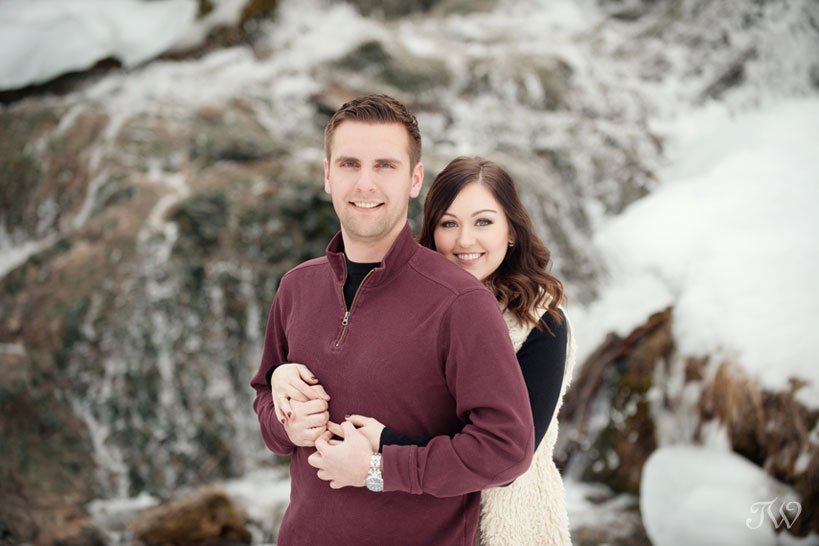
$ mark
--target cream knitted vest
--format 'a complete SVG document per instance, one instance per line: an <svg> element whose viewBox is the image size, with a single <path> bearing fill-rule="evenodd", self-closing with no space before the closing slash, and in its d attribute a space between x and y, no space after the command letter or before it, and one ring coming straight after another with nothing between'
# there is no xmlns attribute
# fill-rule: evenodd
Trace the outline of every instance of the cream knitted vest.
<svg viewBox="0 0 819 546"><path fill-rule="evenodd" d="M574 365L575 342L567 316L567 353L561 392L551 421L544 437L534 454L530 468L507 487L499 487L483 490L481 498L481 513L477 542L482 546L535 546L554 545L571 546L563 482L553 460L553 452L558 432L557 416L565 393L570 382ZM510 312L504 310L504 316L515 351L519 350L531 331L531 327L520 324ZM537 317L541 317L546 308L537 310Z"/></svg>

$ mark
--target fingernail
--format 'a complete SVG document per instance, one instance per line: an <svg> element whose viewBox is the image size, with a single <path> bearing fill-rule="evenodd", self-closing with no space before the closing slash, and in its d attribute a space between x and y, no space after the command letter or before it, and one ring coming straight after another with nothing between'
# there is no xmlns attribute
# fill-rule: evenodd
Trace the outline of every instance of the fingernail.
<svg viewBox="0 0 819 546"><path fill-rule="evenodd" d="M345 414L345 418L347 418L347 419L351 417L351 414Z"/></svg>
<svg viewBox="0 0 819 546"><path fill-rule="evenodd" d="M316 381L319 380L315 377L311 377L312 380Z"/></svg>

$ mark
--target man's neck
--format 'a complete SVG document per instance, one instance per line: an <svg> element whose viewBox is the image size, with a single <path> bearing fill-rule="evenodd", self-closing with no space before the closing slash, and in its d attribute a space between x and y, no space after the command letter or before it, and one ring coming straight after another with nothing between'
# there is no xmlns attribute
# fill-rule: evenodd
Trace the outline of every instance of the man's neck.
<svg viewBox="0 0 819 546"><path fill-rule="evenodd" d="M405 226L405 223L401 223L393 233L386 237L371 242L349 237L342 227L342 237L344 244L344 253L348 260L359 263L372 263L381 262Z"/></svg>

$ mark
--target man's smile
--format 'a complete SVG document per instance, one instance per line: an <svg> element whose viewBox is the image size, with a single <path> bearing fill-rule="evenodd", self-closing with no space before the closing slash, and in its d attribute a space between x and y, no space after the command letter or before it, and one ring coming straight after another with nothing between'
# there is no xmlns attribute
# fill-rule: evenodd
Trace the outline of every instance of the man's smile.
<svg viewBox="0 0 819 546"><path fill-rule="evenodd" d="M382 206L383 202L356 201L351 201L350 203L357 208L364 209L372 209Z"/></svg>

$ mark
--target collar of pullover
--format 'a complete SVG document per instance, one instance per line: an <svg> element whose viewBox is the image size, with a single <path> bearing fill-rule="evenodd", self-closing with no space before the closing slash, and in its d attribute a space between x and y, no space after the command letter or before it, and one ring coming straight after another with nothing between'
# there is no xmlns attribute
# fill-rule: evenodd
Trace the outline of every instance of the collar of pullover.
<svg viewBox="0 0 819 546"><path fill-rule="evenodd" d="M371 277L367 282L368 285L374 286L387 281L399 272L418 248L418 243L413 239L410 225L407 222L382 260L380 266L373 269ZM343 252L344 248L342 236L340 230L328 244L326 251L328 261L339 283L344 283L346 266Z"/></svg>

